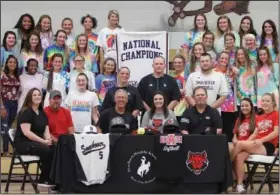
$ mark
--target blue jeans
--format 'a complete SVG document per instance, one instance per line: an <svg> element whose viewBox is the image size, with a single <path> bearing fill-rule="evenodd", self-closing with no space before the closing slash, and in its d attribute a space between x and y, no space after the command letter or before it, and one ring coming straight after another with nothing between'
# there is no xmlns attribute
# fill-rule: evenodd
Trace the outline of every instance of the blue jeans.
<svg viewBox="0 0 280 195"><path fill-rule="evenodd" d="M8 152L8 148L9 140L8 132L17 114L18 103L17 101L9 100L3 100L3 104L7 112L7 117L5 118L1 118L1 133L3 141L3 152Z"/></svg>

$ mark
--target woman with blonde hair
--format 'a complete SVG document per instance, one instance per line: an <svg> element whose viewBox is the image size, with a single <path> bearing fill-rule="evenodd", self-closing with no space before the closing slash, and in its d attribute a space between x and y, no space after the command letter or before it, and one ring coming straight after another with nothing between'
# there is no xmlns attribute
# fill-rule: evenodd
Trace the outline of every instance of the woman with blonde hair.
<svg viewBox="0 0 280 195"><path fill-rule="evenodd" d="M52 28L52 21L50 16L48 15L42 15L39 19L37 25L36 23L35 29L40 35L41 42L43 50L44 50L52 44L53 44L53 40L54 36Z"/></svg>
<svg viewBox="0 0 280 195"><path fill-rule="evenodd" d="M104 69L103 68L104 59L110 57L116 60L117 62L116 45L116 36L119 32L123 32L125 30L120 26L119 21L119 12L116 10L110 10L108 14L108 26L102 29L99 33L97 43L97 45L101 48L99 49L100 53L100 70Z"/></svg>
<svg viewBox="0 0 280 195"><path fill-rule="evenodd" d="M219 53L223 51L224 51L224 44L225 34L230 32L234 34L235 38L235 46L238 47L240 46L240 38L237 32L235 31L233 31L233 27L230 18L227 16L223 15L219 17L217 21L217 30L215 36L215 40L214 44L215 50Z"/></svg>
<svg viewBox="0 0 280 195"><path fill-rule="evenodd" d="M95 56L91 51L89 45L89 40L87 35L85 34L79 34L76 39L75 44L74 51L71 52L70 57L70 61L69 59L70 65L70 66L71 71L74 67L74 57L78 55L80 55L84 57L85 58L85 62L84 66L85 70L87 70L95 74L96 73L98 73L98 66L97 61Z"/></svg>

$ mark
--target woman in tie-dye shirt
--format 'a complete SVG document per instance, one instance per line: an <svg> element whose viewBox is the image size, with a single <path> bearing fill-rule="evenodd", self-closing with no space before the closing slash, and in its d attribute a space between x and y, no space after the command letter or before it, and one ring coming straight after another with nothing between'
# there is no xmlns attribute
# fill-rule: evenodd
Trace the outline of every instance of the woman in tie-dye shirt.
<svg viewBox="0 0 280 195"><path fill-rule="evenodd" d="M220 16L217 21L217 30L215 36L215 38L214 47L218 54L219 53L223 51L224 51L224 37L225 33L229 33L230 32L234 34L235 38L235 46L238 47L240 46L240 38L237 32L235 31L233 31L233 27L230 19L228 16L222 15L224 16Z"/></svg>
<svg viewBox="0 0 280 195"><path fill-rule="evenodd" d="M234 88L235 90L236 71L234 67L230 64L230 57L229 53L224 51L220 53L218 59L218 63L214 71L224 74L227 82L228 88L228 94L224 103L222 104L221 109L221 115L223 123L223 132L226 133L226 134L230 143L233 137L233 133L232 131L234 127L234 124L236 120L236 112L235 114L236 108L236 94Z"/></svg>
<svg viewBox="0 0 280 195"><path fill-rule="evenodd" d="M279 64L277 63L273 63L268 47L264 46L259 49L258 53L258 57L257 62L258 60L257 73L257 104L258 108L261 108L261 100L262 96L266 93L274 93L274 94L276 98L277 105L279 105Z"/></svg>
<svg viewBox="0 0 280 195"><path fill-rule="evenodd" d="M29 35L27 39L27 43L25 44L23 49L21 53L21 61L20 66L22 70L23 71L24 71L26 66L27 66L27 61L32 58L37 60L38 62L38 73L43 73L44 66L43 65L43 49L41 45L41 41L39 33L35 31L32 31Z"/></svg>
<svg viewBox="0 0 280 195"><path fill-rule="evenodd" d="M271 20L267 20L263 23L262 27L261 42L261 43L260 47L267 46L269 50L270 54L272 58L272 61L278 63L279 61L279 46L277 29L275 23Z"/></svg>
<svg viewBox="0 0 280 195"><path fill-rule="evenodd" d="M229 53L230 57L230 61L229 63L230 65L234 65L235 61L235 54L236 50L235 41L235 37L233 33L226 33L224 36L225 51Z"/></svg>
<svg viewBox="0 0 280 195"><path fill-rule="evenodd" d="M66 32L67 36L66 44L70 50L74 50L75 36L73 32L73 20L70 18L64 18L62 21L61 25L62 29Z"/></svg>
<svg viewBox="0 0 280 195"><path fill-rule="evenodd" d="M49 104L49 99L50 91L52 90L56 90L60 91L62 96L62 100L61 105L65 107L66 107L65 102L69 85L70 78L68 72L61 70L63 62L63 57L61 54L57 53L53 55L51 59L52 67L50 71L45 71L43 82L43 86L46 90L47 91L44 102L44 107L47 107Z"/></svg>
<svg viewBox="0 0 280 195"><path fill-rule="evenodd" d="M106 58L104 62L104 67L101 74L97 75L97 76L95 79L96 89L100 104L100 106L102 106L104 99L108 90L109 89L114 86L115 86L117 80L116 73L116 61L112 58Z"/></svg>
<svg viewBox="0 0 280 195"><path fill-rule="evenodd" d="M97 58L98 56L98 48L97 43L98 35L94 32L93 31L97 26L97 22L96 18L90 15L85 15L87 16L82 17L81 22L84 28L84 34L86 34L88 38L88 40L89 48L92 54L94 54L94 57Z"/></svg>
<svg viewBox="0 0 280 195"><path fill-rule="evenodd" d="M246 35L249 34L253 34L255 37L258 47L260 44L260 37L257 33L254 27L253 21L251 17L249 16L244 16L241 20L239 28L239 32L238 33L241 41L240 45L243 47L246 47L245 38Z"/></svg>
<svg viewBox="0 0 280 195"><path fill-rule="evenodd" d="M44 50L52 44L53 44L53 34L51 21L51 17L48 15L42 15L39 19L37 25L36 23L35 29L38 33L39 31L42 46L43 50Z"/></svg>
<svg viewBox="0 0 280 195"><path fill-rule="evenodd" d="M80 55L84 57L85 58L85 62L84 66L85 70L87 70L93 73L98 73L98 67L96 59L94 54L90 51L88 37L86 34L81 34L77 36L75 43L75 50L71 52L69 60L70 64L70 69L72 70L74 66L74 60L73 60L75 56Z"/></svg>
<svg viewBox="0 0 280 195"><path fill-rule="evenodd" d="M68 71L70 70L69 63L69 59L70 51L66 44L66 40L67 36L66 32L63 30L58 30L55 35L55 39L56 43L52 45L49 46L44 52L44 59L43 57L45 69L48 71L50 70L52 66L50 58L56 53L59 53L63 55L64 60L63 63L62 70L70 72Z"/></svg>
<svg viewBox="0 0 280 195"><path fill-rule="evenodd" d="M244 48L238 48L236 52L236 58L235 65L239 70L237 75L236 84L237 84L236 89L237 89L236 93L237 97L237 106L241 106L240 105L241 100L245 98L249 98L251 99L254 106L256 106L257 101L256 92L256 67L254 63L250 59L246 49Z"/></svg>
<svg viewBox="0 0 280 195"><path fill-rule="evenodd" d="M198 43L195 43L192 50L191 51L190 60L188 60L187 59L185 68L184 73L185 80L187 80L188 76L192 73L200 70L200 60L201 54L205 53L206 51L204 44L200 42L196 42Z"/></svg>
<svg viewBox="0 0 280 195"><path fill-rule="evenodd" d="M257 48L258 50L256 39L254 35L252 34L247 34L244 36L245 44L245 49L246 47L250 60L254 63L255 67L257 63L257 57L258 53Z"/></svg>
<svg viewBox="0 0 280 195"><path fill-rule="evenodd" d="M175 106L174 111L175 114L177 118L177 121L180 121L180 119L183 113L187 107L187 103L185 99L185 91L186 79L184 78L185 60L184 56L180 55L176 55L173 60L173 64L174 72L171 72L170 76L172 76L176 81L180 90L181 94L181 98L179 103Z"/></svg>
<svg viewBox="0 0 280 195"><path fill-rule="evenodd" d="M182 46L180 47L182 47L184 51L184 55L185 59L187 59L186 56L189 55L189 51L193 49L194 44L198 42L202 42L202 37L205 32L209 30L208 28L208 24L206 16L203 14L197 14L194 18L194 28L189 31L190 32L185 33L184 38L184 42Z"/></svg>

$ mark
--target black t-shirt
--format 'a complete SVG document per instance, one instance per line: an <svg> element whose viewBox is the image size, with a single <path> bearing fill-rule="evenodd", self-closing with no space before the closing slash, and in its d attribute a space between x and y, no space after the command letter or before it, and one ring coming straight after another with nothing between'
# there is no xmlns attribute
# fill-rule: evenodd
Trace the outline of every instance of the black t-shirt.
<svg viewBox="0 0 280 195"><path fill-rule="evenodd" d="M100 117L97 123L97 126L101 128L103 134L104 133L109 133L109 125L111 120L115 117L122 117L126 123L127 127L128 125L129 132L130 134L133 130L137 130L138 129L138 125L136 117L135 119L132 114L126 111L125 110L124 114L120 114L116 112L115 108L110 108L101 112Z"/></svg>
<svg viewBox="0 0 280 195"><path fill-rule="evenodd" d="M115 107L115 103L114 98L115 93L118 89L122 89L128 92L128 102L126 106L126 111L131 112L131 113L136 109L140 110L140 109L144 108L141 96L140 95L137 88L133 87L134 86L120 87L114 86L107 91L104 101L102 105L101 110L102 111L109 108Z"/></svg>
<svg viewBox="0 0 280 195"><path fill-rule="evenodd" d="M166 135L163 135L157 136L156 141L156 155L157 157L155 169L156 178L158 179L173 180L178 180L183 178L184 176L184 170L186 166L185 163L185 155L186 157L185 151L183 145L183 136L180 134L170 134Z"/></svg>
<svg viewBox="0 0 280 195"><path fill-rule="evenodd" d="M167 105L172 101L177 100L179 101L181 96L176 80L172 77L166 74L159 78L155 78L153 74L149 74L141 79L138 86L138 90L144 102L145 101L149 107L151 107L153 103L153 98L154 94L158 91L162 91L166 97L166 101Z"/></svg>
<svg viewBox="0 0 280 195"><path fill-rule="evenodd" d="M207 105L203 113L199 113L196 108L197 107L192 107L184 111L184 112L180 121L180 129L182 130L186 130L191 134L202 134L207 133L216 134L216 130L222 128L222 120L220 115L218 111L208 105Z"/></svg>
<svg viewBox="0 0 280 195"><path fill-rule="evenodd" d="M39 110L39 114L34 113L36 112L31 108L29 108L24 111L19 113L17 120L17 130L15 136L15 142L18 141L27 141L29 140L23 133L20 125L24 123L26 123L31 124L31 128L30 131L42 138L43 138L46 126L48 125L48 121L47 116L43 110Z"/></svg>

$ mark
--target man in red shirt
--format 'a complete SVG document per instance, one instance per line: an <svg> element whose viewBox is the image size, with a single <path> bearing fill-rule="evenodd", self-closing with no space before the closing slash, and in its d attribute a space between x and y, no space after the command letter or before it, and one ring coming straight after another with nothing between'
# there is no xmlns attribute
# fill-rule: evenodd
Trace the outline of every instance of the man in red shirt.
<svg viewBox="0 0 280 195"><path fill-rule="evenodd" d="M57 143L58 139L59 136L63 134L70 134L74 133L74 128L71 115L68 109L61 107L61 103L62 99L61 92L57 90L54 90L50 92L49 101L49 106L45 108L44 109L45 112L48 118L48 123L51 136L52 139L54 143Z"/></svg>

